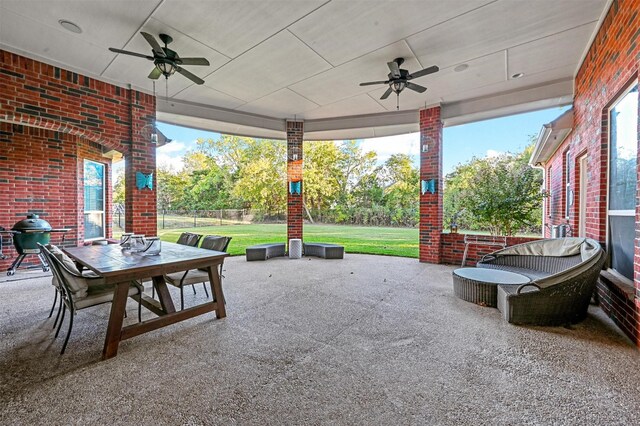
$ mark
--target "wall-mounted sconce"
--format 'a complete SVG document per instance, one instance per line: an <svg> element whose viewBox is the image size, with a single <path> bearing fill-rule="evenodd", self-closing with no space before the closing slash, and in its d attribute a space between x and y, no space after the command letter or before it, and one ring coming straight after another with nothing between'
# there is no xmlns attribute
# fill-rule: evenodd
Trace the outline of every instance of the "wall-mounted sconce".
<svg viewBox="0 0 640 426"><path fill-rule="evenodd" d="M149 123L142 127L140 131L143 137L144 138L150 140L152 143L157 144L158 142L158 136L157 129L155 125L155 120L153 123Z"/></svg>
<svg viewBox="0 0 640 426"><path fill-rule="evenodd" d="M143 172L138 171L137 173L136 171L136 187L140 190L147 188L150 190L154 189L153 188L153 173L147 174L141 173Z"/></svg>
<svg viewBox="0 0 640 426"><path fill-rule="evenodd" d="M424 153L428 152L430 143L433 142L433 138L432 138L429 136L423 136L421 139L421 151Z"/></svg>
<svg viewBox="0 0 640 426"><path fill-rule="evenodd" d="M292 146L288 148L288 160L291 161L298 161L301 157L301 151L300 147L296 146Z"/></svg>
<svg viewBox="0 0 640 426"><path fill-rule="evenodd" d="M437 191L437 180L435 179L431 179L429 180L421 180L421 194L423 195L427 193L428 192L434 195Z"/></svg>
<svg viewBox="0 0 640 426"><path fill-rule="evenodd" d="M289 193L292 195L301 195L301 181L297 181L293 182L289 182Z"/></svg>

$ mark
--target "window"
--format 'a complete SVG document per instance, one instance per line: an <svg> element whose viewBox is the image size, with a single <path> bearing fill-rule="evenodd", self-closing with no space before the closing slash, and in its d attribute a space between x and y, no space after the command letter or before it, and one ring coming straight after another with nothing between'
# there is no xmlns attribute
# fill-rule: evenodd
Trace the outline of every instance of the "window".
<svg viewBox="0 0 640 426"><path fill-rule="evenodd" d="M89 240L103 238L105 237L105 168L104 164L86 160L84 162L84 239Z"/></svg>
<svg viewBox="0 0 640 426"><path fill-rule="evenodd" d="M637 176L638 133L638 87L636 84L622 96L610 109L610 122L609 133L610 149L608 207L608 235L612 268L626 278L633 280L633 270Z"/></svg>
<svg viewBox="0 0 640 426"><path fill-rule="evenodd" d="M570 180L571 160L571 156L569 152L566 152L564 160L565 162L565 218L569 219L571 211L571 208L573 204L573 192L571 188Z"/></svg>

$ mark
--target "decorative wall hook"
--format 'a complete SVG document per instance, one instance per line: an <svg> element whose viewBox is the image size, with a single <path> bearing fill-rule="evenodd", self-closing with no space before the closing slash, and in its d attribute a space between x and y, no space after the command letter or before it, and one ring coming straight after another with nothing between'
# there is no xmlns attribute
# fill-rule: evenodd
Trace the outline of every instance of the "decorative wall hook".
<svg viewBox="0 0 640 426"><path fill-rule="evenodd" d="M148 174L144 174L140 171L136 172L136 187L140 190L147 188L150 190L154 189L153 188L153 173Z"/></svg>
<svg viewBox="0 0 640 426"><path fill-rule="evenodd" d="M289 193L293 195L301 195L301 181L297 181L293 182L289 182Z"/></svg>
<svg viewBox="0 0 640 426"><path fill-rule="evenodd" d="M421 194L423 195L427 193L428 192L434 195L437 191L437 180L435 179L431 179L429 180L421 180Z"/></svg>

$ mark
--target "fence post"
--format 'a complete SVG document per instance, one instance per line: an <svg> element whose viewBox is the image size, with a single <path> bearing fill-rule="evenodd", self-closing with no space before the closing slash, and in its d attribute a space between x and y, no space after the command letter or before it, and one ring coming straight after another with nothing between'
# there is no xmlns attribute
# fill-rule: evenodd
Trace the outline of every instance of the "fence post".
<svg viewBox="0 0 640 426"><path fill-rule="evenodd" d="M194 227L197 227L197 210L194 210Z"/></svg>
<svg viewBox="0 0 640 426"><path fill-rule="evenodd" d="M165 229L165 221L166 209L163 208L162 215L162 229Z"/></svg>
<svg viewBox="0 0 640 426"><path fill-rule="evenodd" d="M219 213L219 223L221 227L222 224L222 211L220 208Z"/></svg>

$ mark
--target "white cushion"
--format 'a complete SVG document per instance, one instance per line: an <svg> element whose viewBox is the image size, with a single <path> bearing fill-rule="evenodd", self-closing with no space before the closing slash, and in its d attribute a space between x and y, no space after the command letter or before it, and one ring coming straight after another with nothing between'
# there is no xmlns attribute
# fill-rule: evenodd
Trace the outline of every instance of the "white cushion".
<svg viewBox="0 0 640 426"><path fill-rule="evenodd" d="M63 269L60 270L65 279L74 299L80 299L86 297L87 295L88 284L86 279L74 276ZM70 258L57 247L53 245L49 245L49 250L55 257L61 261L68 270L74 274L81 275L75 264ZM58 284L51 282L55 285Z"/></svg>

